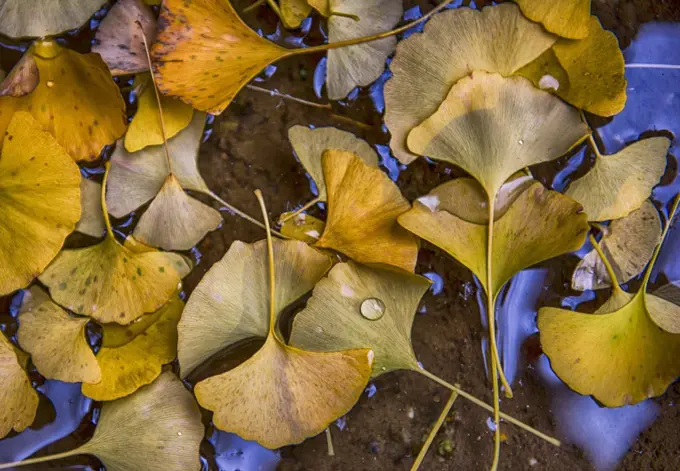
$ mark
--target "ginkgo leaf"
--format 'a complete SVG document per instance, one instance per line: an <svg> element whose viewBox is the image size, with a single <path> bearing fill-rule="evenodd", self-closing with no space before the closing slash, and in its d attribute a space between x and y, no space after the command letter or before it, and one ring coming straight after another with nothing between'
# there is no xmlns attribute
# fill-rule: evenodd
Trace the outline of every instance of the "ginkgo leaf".
<svg viewBox="0 0 680 471"><path fill-rule="evenodd" d="M622 218L640 207L646 199L650 197L653 187L658 183L666 168L670 140L665 137L653 137L638 141L611 155L598 155L593 168L583 177L571 183L565 194L582 204L590 221L602 221Z"/></svg>
<svg viewBox="0 0 680 471"><path fill-rule="evenodd" d="M399 270L375 267L366 267L352 262L337 264L324 279L317 284L304 310L297 314L294 320L290 341L290 345L312 351L337 351L360 348L370 348L375 352L374 376L398 369L420 369L411 344L411 326L421 298L430 286L429 279ZM376 302L380 308L375 319L361 313L367 303Z"/></svg>
<svg viewBox="0 0 680 471"><path fill-rule="evenodd" d="M601 250L607 255L619 283L625 283L641 273L650 260L654 250L660 239L662 228L658 212L651 202L647 201L637 210L625 217L611 222L600 243ZM597 251L593 249L578 264L572 276L572 288L580 291L606 288L611 286L612 282L605 266Z"/></svg>
<svg viewBox="0 0 680 471"><path fill-rule="evenodd" d="M616 37L613 33L603 29L598 19L592 15L589 25L589 33L586 39L579 40L559 39L552 48L517 73L530 79L541 88L554 88L541 86L541 81L548 77L557 78L555 93L562 99L579 108L601 116L612 116L620 112L625 107L626 95L625 62Z"/></svg>
<svg viewBox="0 0 680 471"><path fill-rule="evenodd" d="M153 64L159 89L163 94L177 96L197 109L215 114L222 113L240 89L269 64L288 55L290 51L262 38L243 22L228 1L208 0L194 0L190 3L180 0L165 0L161 7L157 39L152 49Z"/></svg>
<svg viewBox="0 0 680 471"><path fill-rule="evenodd" d="M103 241L95 245L79 249L63 250L39 277L40 281L48 287L52 298L59 304L78 314L87 315L102 323L115 322L121 324L128 324L145 313L154 312L166 303L175 292L180 282L180 271L185 269L186 261L178 254L155 251L138 252L118 243L110 231Z"/></svg>
<svg viewBox="0 0 680 471"><path fill-rule="evenodd" d="M268 330L268 296L267 248L265 240L248 245L236 240L231 246L227 254L208 271L190 297L179 325L178 355L182 377L186 377L194 369L214 354L238 341L253 337L266 337ZM276 313L280 311L311 289L330 270L331 262L328 257L299 241L275 241L273 245L276 277Z"/></svg>
<svg viewBox="0 0 680 471"><path fill-rule="evenodd" d="M549 93L535 88L523 77L513 77L505 78L500 75L474 71L471 76L464 78L454 85L438 110L409 133L408 144L410 150L418 154L453 163L471 174L484 188L489 196L494 197L504 182L516 172L528 166L556 159L564 154L587 136L588 128L582 121L577 110L569 106Z"/></svg>
<svg viewBox="0 0 680 471"><path fill-rule="evenodd" d="M324 230L325 226L325 222L303 213L295 215L294 217L288 218L286 217L293 213L288 212L281 215L282 219L286 219L282 225L280 231L283 235L291 239L303 241L308 244L313 244L317 242Z"/></svg>
<svg viewBox="0 0 680 471"><path fill-rule="evenodd" d="M326 81L329 99L334 100L344 99L356 86L364 87L372 83L384 72L386 58L393 53L397 42L396 37L389 37L380 40L353 46L330 50L328 54ZM333 11L341 12L345 15L353 15L358 18L336 15L328 17L328 42L332 43L371 35L388 31L398 23L403 13L403 2L399 0L331 0L330 4Z"/></svg>
<svg viewBox="0 0 680 471"><path fill-rule="evenodd" d="M80 174L76 165L49 133L42 130L37 122L28 113L16 112L6 131L0 161L0 296L28 285L36 276L40 274L60 250L67 236L73 229L80 216Z"/></svg>
<svg viewBox="0 0 680 471"><path fill-rule="evenodd" d="M2 406L0 410L0 438L4 437L13 429L19 433L33 423L39 402L38 395L34 390L14 347L0 331L0 402Z"/></svg>
<svg viewBox="0 0 680 471"><path fill-rule="evenodd" d="M331 16L331 6L330 4L331 0L307 0L308 4L318 11L322 16L327 17Z"/></svg>
<svg viewBox="0 0 680 471"><path fill-rule="evenodd" d="M552 46L558 37L546 32L540 25L531 22L524 17L516 5L507 3L484 8L481 12L467 8L457 8L439 14L426 24L422 34L414 34L398 45L395 57L390 66L393 77L385 84L385 101L386 107L385 122L391 134L390 146L396 157L406 165L418 157L408 150L406 144L407 136L411 129L433 114L446 98L454 84L477 69L508 76L535 59Z"/></svg>
<svg viewBox="0 0 680 471"><path fill-rule="evenodd" d="M96 160L104 147L124 135L127 124L125 105L118 87L113 80L106 65L96 53L81 54L61 46L53 40L37 40L26 53L32 56L36 63L39 73L40 81L32 92L20 98L8 97L0 97L0 130L4 130L12 110L29 111L45 130L49 131L74 160Z"/></svg>
<svg viewBox="0 0 680 471"><path fill-rule="evenodd" d="M173 361L177 352L177 325L181 316L184 304L177 296L173 296L164 306L155 313L144 316L141 322L147 327L142 331L135 323L125 327L115 324L103 326L103 344L95 359L101 369L101 381L94 384L82 384L82 393L86 396L98 401L108 401L118 399L133 393L141 387L154 381L161 373L162 366ZM121 335L126 337L126 342L121 344ZM113 331L109 342L109 328ZM153 321L146 321L149 317ZM120 334L123 330L127 334Z"/></svg>
<svg viewBox="0 0 680 471"><path fill-rule="evenodd" d="M677 305L680 305L680 281L673 281L655 290L653 294L658 297Z"/></svg>
<svg viewBox="0 0 680 471"><path fill-rule="evenodd" d="M396 266L412 272L417 259L418 243L416 238L397 224L397 217L410 209L410 205L401 194L394 182L382 171L367 164L352 152L336 150L328 150L323 153L322 163L328 195L328 214L325 229L320 239L315 245L320 248L334 249L361 263L379 263Z"/></svg>
<svg viewBox="0 0 680 471"><path fill-rule="evenodd" d="M19 61L11 70L9 74L5 77L0 85L0 97L5 96L21 97L33 91L39 82L39 73L36 62L32 55L24 54Z"/></svg>
<svg viewBox="0 0 680 471"><path fill-rule="evenodd" d="M65 31L77 28L84 24L95 12L105 4L107 0L63 0L52 2L45 2L41 0L0 0L0 33L13 38L32 37L42 37L55 35Z"/></svg>
<svg viewBox="0 0 680 471"><path fill-rule="evenodd" d="M483 287L495 297L505 283L518 272L540 262L578 249L584 242L589 229L586 217L577 203L561 194L544 188L540 183L536 182L526 189L494 224L491 286L487 286L487 238L488 226L467 222L431 204L427 206L417 199L411 210L399 217L399 223L410 231L439 247L467 267L476 275Z"/></svg>
<svg viewBox="0 0 680 471"><path fill-rule="evenodd" d="M303 20L308 17L312 10L312 8L306 0L280 0L280 4L279 6L282 19L286 28L299 28Z"/></svg>
<svg viewBox="0 0 680 471"><path fill-rule="evenodd" d="M175 175L171 173L155 198L140 219L133 233L134 237L148 245L169 250L189 250L199 242L209 232L216 229L222 223L222 217L218 211L190 196L184 191Z"/></svg>
<svg viewBox="0 0 680 471"><path fill-rule="evenodd" d="M25 351L30 354L34 365L44 377L66 382L86 382L95 383L101 380L101 371L94 354L86 339L85 328L90 319L85 317L73 317L52 301L42 289L34 286L25 294L19 319L18 342Z"/></svg>
<svg viewBox="0 0 680 471"><path fill-rule="evenodd" d="M75 228L76 231L95 237L100 237L105 233L106 229L102 208L102 197L100 184L86 178L82 177L80 184L81 207L82 209L81 216Z"/></svg>
<svg viewBox="0 0 680 471"><path fill-rule="evenodd" d="M159 106L150 73L136 76L133 87L142 88L138 98L138 108L130 124L124 139L125 147L128 152L135 152L152 145L160 145L164 143L164 136L160 121ZM185 128L192 122L193 108L176 98L160 95L165 133L165 138L170 139Z"/></svg>
<svg viewBox="0 0 680 471"><path fill-rule="evenodd" d="M325 150L332 149L346 151L354 153L368 165L377 168L379 159L374 149L363 139L357 138L354 134L331 127L311 129L307 127L296 125L289 129L288 136L294 151L296 155L317 186L319 201L326 201L327 195L322 163L322 156Z"/></svg>
<svg viewBox="0 0 680 471"><path fill-rule="evenodd" d="M108 12L99 25L93 42L92 51L99 54L107 65L114 76L144 72L148 70L148 64L142 34L150 45L154 41L156 30L156 20L153 10L141 0L119 0ZM141 29L138 23L142 24Z"/></svg>
<svg viewBox="0 0 680 471"><path fill-rule="evenodd" d="M543 0L514 0L520 7L524 15L531 20L540 23L549 31L562 37L572 39L583 39L589 35L590 12L591 0L558 0L550 2L546 2Z"/></svg>
<svg viewBox="0 0 680 471"><path fill-rule="evenodd" d="M120 141L111 158L111 167L107 186L106 203L111 214L117 218L123 217L154 198L158 194L170 174L164 146L152 146L135 153L128 153ZM169 154L173 173L184 189L206 193L210 192L199 172L197 163L206 115L196 112L190 125L168 141Z"/></svg>

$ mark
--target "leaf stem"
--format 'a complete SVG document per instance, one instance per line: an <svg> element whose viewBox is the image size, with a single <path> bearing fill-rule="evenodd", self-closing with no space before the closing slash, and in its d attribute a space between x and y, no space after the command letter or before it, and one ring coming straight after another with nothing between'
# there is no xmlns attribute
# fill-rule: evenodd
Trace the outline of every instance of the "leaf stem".
<svg viewBox="0 0 680 471"><path fill-rule="evenodd" d="M328 452L328 456L332 457L335 456L334 446L333 443L331 431L330 426L325 430L326 435Z"/></svg>
<svg viewBox="0 0 680 471"><path fill-rule="evenodd" d="M432 10L420 18L407 24L393 30L369 36L331 43L305 48L289 49L287 55L290 56L323 52L328 50L362 44L396 35L406 31L415 26L425 21L446 7L446 6L454 0L445 0Z"/></svg>
<svg viewBox="0 0 680 471"><path fill-rule="evenodd" d="M680 193L675 198L670 212L669 213L668 219L663 231L659 242L657 245L646 270L641 289L640 288L641 293L645 291L650 279L652 270L655 264L666 237L671 227L677 210L680 203Z"/></svg>
<svg viewBox="0 0 680 471"><path fill-rule="evenodd" d="M614 270L611 264L606 256L604 252L595 238L591 232L589 235L589 239L594 248L605 266L606 269L612 283L612 287L614 291L623 291L620 285Z"/></svg>
<svg viewBox="0 0 680 471"><path fill-rule="evenodd" d="M11 463L6 463L0 464L0 470L2 470L33 464L35 464L62 459L82 454L80 451L80 448L75 448L77 449L61 453L50 455L33 458L28 459Z"/></svg>
<svg viewBox="0 0 680 471"><path fill-rule="evenodd" d="M495 426L494 437L494 451L491 471L496 471L498 467L500 456L500 413L499 408L500 406L498 376L497 370L499 365L495 333L495 298L493 288L492 264L493 260L493 234L495 214L495 194L488 197L488 211L489 219L487 231L487 280L486 284L487 300L487 314L491 355L491 372L493 389L494 419Z"/></svg>
<svg viewBox="0 0 680 471"><path fill-rule="evenodd" d="M595 131L593 130L588 121L583 110L579 110L579 113L582 120L588 127L590 131L587 137L589 145L595 154L597 158L602 158L603 156L600 151L596 141L594 138Z"/></svg>
<svg viewBox="0 0 680 471"><path fill-rule="evenodd" d="M276 0L266 0L266 2L279 18L282 19L282 14L278 5L275 1Z"/></svg>
<svg viewBox="0 0 680 471"><path fill-rule="evenodd" d="M275 335L276 310L275 309L275 271L273 247L272 235L265 202L261 191L258 189L254 191L260 206L266 229L269 275L269 336Z"/></svg>
<svg viewBox="0 0 680 471"><path fill-rule="evenodd" d="M251 11L261 6L266 3L266 0L258 0L253 3L242 10L242 13L246 13Z"/></svg>
<svg viewBox="0 0 680 471"><path fill-rule="evenodd" d="M106 202L106 189L110 168L110 161L106 161L104 165L105 165L105 171L102 183L101 192L101 206L104 220L106 228L107 237L114 237Z"/></svg>
<svg viewBox="0 0 680 471"><path fill-rule="evenodd" d="M413 371L419 373L437 383L453 391L474 404L490 412L494 412L494 408L481 400L461 389L457 385L453 385L432 373L424 369L414 369ZM562 446L560 441L541 432L505 413L499 412L500 417L507 421L555 446Z"/></svg>
<svg viewBox="0 0 680 471"><path fill-rule="evenodd" d="M310 208L320 202L321 202L321 197L317 197L312 200L306 203L300 208L291 213L286 215L285 217L281 216L278 221L279 224L282 224L293 218L297 216L304 211Z"/></svg>
<svg viewBox="0 0 680 471"><path fill-rule="evenodd" d="M458 396L458 395L454 390L451 394L441 413L436 422L430 431L418 455L411 468L411 471L417 471L422 463L433 441L444 422Z"/></svg>
<svg viewBox="0 0 680 471"><path fill-rule="evenodd" d="M644 68L653 69L680 69L680 65L672 64L668 64L646 63L635 63L631 64L625 64L625 68L641 68L646 69Z"/></svg>
<svg viewBox="0 0 680 471"><path fill-rule="evenodd" d="M265 214L265 224L264 224L246 213L236 208L225 201L212 191L208 190L205 194L206 194L225 207L227 210L252 223L263 229L267 230L268 224L268 220ZM289 239L289 238L278 232L274 230L270 231L278 237L284 239Z"/></svg>

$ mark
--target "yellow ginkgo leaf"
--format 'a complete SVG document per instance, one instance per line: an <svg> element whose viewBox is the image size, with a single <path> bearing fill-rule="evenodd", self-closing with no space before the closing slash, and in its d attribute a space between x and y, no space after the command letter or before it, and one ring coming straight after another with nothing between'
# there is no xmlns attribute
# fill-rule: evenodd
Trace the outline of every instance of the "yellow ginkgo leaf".
<svg viewBox="0 0 680 471"><path fill-rule="evenodd" d="M322 162L328 195L328 214L325 229L319 241L315 245L320 248L334 249L361 263L380 263L395 266L413 272L417 258L418 246L417 238L397 224L397 217L410 209L410 205L401 194L394 182L379 169L370 166L352 152L333 150L326 150L323 155Z"/></svg>
<svg viewBox="0 0 680 471"><path fill-rule="evenodd" d="M141 90L138 99L138 108L130 124L124 139L127 152L135 152L152 145L161 145L164 141L163 131L160 120L159 107L150 74L143 74L136 77L133 85ZM190 124L193 116L193 108L176 98L160 95L165 128L165 138L170 139Z"/></svg>
<svg viewBox="0 0 680 471"><path fill-rule="evenodd" d="M80 187L82 213L80 219L77 224L75 230L93 237L100 237L105 233L106 229L102 208L102 197L100 184L86 178L82 177Z"/></svg>
<svg viewBox="0 0 680 471"><path fill-rule="evenodd" d="M28 54L24 54L19 61L11 70L7 76L1 76L2 82L0 85L0 97L5 96L21 97L33 91L39 82L39 73L36 62L32 55Z"/></svg>
<svg viewBox="0 0 680 471"><path fill-rule="evenodd" d="M646 201L642 206L625 217L614 221L607 227L600 243L600 248L607 256L611 264L617 279L621 283L626 283L643 271L650 260L654 250L660 239L662 227L658 212L650 201ZM572 276L572 288L580 291L606 288L612 286L612 281L602 260L597 250L593 249L578 264Z"/></svg>
<svg viewBox="0 0 680 471"><path fill-rule="evenodd" d="M156 20L153 10L141 0L120 0L113 5L99 25L93 42L92 51L99 54L107 65L114 76L144 72L148 70L148 64L142 34L150 45L154 41L156 30Z"/></svg>
<svg viewBox="0 0 680 471"><path fill-rule="evenodd" d="M598 153L594 166L586 175L570 184L565 194L581 203L590 221L602 221L622 218L640 207L646 199L650 197L653 187L658 183L666 168L670 140L665 137L653 137L638 141L611 155L602 155Z"/></svg>
<svg viewBox="0 0 680 471"><path fill-rule="evenodd" d="M581 120L578 111L546 92L537 89L527 80L522 77L505 78L500 75L483 72L476 72L455 84L437 111L409 133L408 144L410 150L418 154L453 163L471 174L484 188L489 197L494 198L505 181L518 171L529 166L559 158L587 136L587 127Z"/></svg>
<svg viewBox="0 0 680 471"><path fill-rule="evenodd" d="M101 380L101 371L94 354L86 339L85 328L90 319L85 317L73 317L52 301L42 289L34 286L25 294L19 319L19 329L17 335L20 346L31 355L33 363L43 377L66 382L76 382L95 383Z"/></svg>
<svg viewBox="0 0 680 471"><path fill-rule="evenodd" d="M154 381L161 373L162 366L173 361L177 352L177 325L181 316L184 304L177 296L173 296L164 306L155 313L144 316L141 322L146 327L143 331L136 323L125 327L114 324L103 326L103 344L95 359L101 369L101 381L94 384L82 384L82 393L86 396L98 401L108 401L118 399L133 393L141 387ZM121 344L123 335L127 341ZM111 329L111 339L109 342L109 329Z"/></svg>
<svg viewBox="0 0 680 471"><path fill-rule="evenodd" d="M483 287L495 297L505 283L518 272L542 261L576 250L583 245L589 228L585 215L577 203L561 194L544 188L540 183L536 182L526 189L494 224L491 286L487 286L487 240L488 226L467 222L438 207L429 195L415 201L412 209L399 217L399 223L407 229L444 250L472 271L478 278ZM425 198L428 205L422 203Z"/></svg>
<svg viewBox="0 0 680 471"><path fill-rule="evenodd" d="M8 97L0 97L0 130L4 130L9 118L4 115L12 110L29 111L45 130L49 131L74 160L96 160L105 146L114 142L124 134L127 124L124 101L105 64L97 53L81 54L63 47L53 40L37 40L26 53L32 55L39 71L39 83L32 92L20 98Z"/></svg>
<svg viewBox="0 0 680 471"><path fill-rule="evenodd" d="M0 0L0 33L13 38L52 36L81 26L100 8L105 4L107 0L64 0L52 2L45 2L41 0Z"/></svg>
<svg viewBox="0 0 680 471"><path fill-rule="evenodd" d="M594 16L590 18L588 38L579 40L561 39L548 51L517 73L531 79L538 87L553 89L559 97L578 108L600 116L612 116L620 112L625 107L626 95L625 62L616 35L603 29L598 19Z"/></svg>
<svg viewBox="0 0 680 471"><path fill-rule="evenodd" d="M339 100L344 98L357 86L362 87L372 84L385 70L385 61L394 51L397 41L395 37L389 37L380 40L353 46L330 50L328 54L326 82L329 100ZM330 0L332 11L342 12L342 15L334 14L328 18L328 39L331 43L368 36L390 30L400 21L403 11L403 0Z"/></svg>
<svg viewBox="0 0 680 471"><path fill-rule="evenodd" d="M324 230L325 226L325 222L303 213L289 218L287 217L293 213L290 212L281 214L281 218L286 220L282 225L280 230L283 235L291 239L303 241L308 244L313 244L317 242Z"/></svg>
<svg viewBox="0 0 680 471"><path fill-rule="evenodd" d="M286 28L299 28L303 20L309 16L312 10L312 8L306 0L280 0L280 4L279 6L282 19Z"/></svg>
<svg viewBox="0 0 680 471"><path fill-rule="evenodd" d="M0 331L0 402L2 406L0 410L0 438L4 437L12 430L20 432L33 423L39 402L38 395L34 390L14 347Z"/></svg>
<svg viewBox="0 0 680 471"><path fill-rule="evenodd" d="M357 138L354 134L331 127L326 127L313 129L297 125L290 128L288 132L290 142L297 157L316 184L318 191L318 201L326 201L327 197L326 183L324 177L322 162L322 156L325 150L331 149L352 152L360 158L368 165L377 168L379 159L374 149L363 139Z"/></svg>
<svg viewBox="0 0 680 471"><path fill-rule="evenodd" d="M543 0L514 0L520 7L524 15L533 21L540 23L549 31L562 37L572 39L582 39L588 36L589 32L590 12L591 0L554 0L550 3Z"/></svg>
<svg viewBox="0 0 680 471"><path fill-rule="evenodd" d="M296 315L291 334L290 345L308 350L324 352L363 348L370 348L375 352L374 376L398 369L420 370L411 343L411 326L421 298L430 286L429 279L400 270L381 268L370 268L351 262L336 265L325 278L317 284L305 309Z"/></svg>
<svg viewBox="0 0 680 471"><path fill-rule="evenodd" d="M29 113L16 112L6 131L0 161L0 296L26 286L39 275L57 254L67 236L73 229L80 216L80 174L76 165L49 133L45 132Z"/></svg>
<svg viewBox="0 0 680 471"><path fill-rule="evenodd" d="M390 146L396 157L405 165L418 157L407 149L407 136L412 129L435 112L446 98L454 84L476 70L499 73L507 77L535 59L552 46L558 38L523 16L516 4L506 3L496 6L485 7L481 12L467 8L457 8L439 14L427 23L422 34L414 34L399 44L395 57L390 66L393 76L385 85L385 101L386 107L385 122L392 136Z"/></svg>

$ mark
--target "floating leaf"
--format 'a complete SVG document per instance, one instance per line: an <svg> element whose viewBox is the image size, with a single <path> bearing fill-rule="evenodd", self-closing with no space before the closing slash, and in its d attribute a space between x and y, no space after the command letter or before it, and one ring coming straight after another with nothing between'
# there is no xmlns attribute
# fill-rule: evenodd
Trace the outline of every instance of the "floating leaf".
<svg viewBox="0 0 680 471"><path fill-rule="evenodd" d="M243 22L228 1L204 0L194 0L190 3L180 0L165 0L161 7L157 40L152 49L156 77L160 91L164 94L177 96L197 109L215 114L221 113L245 84L251 80L269 64L288 55L290 51L262 38Z"/></svg>
<svg viewBox="0 0 680 471"><path fill-rule="evenodd" d="M410 209L410 205L401 194L397 186L379 169L370 166L352 152L336 150L328 150L323 153L322 163L328 195L328 215L324 232L315 246L338 251L361 263L382 263L413 271L417 260L418 244L417 239L397 224L397 217Z"/></svg>
<svg viewBox="0 0 680 471"><path fill-rule="evenodd" d="M173 361L177 352L177 325L181 316L184 304L177 296L173 296L157 313L144 316L140 322L124 327L116 324L103 326L103 340L102 347L97 355L96 360L101 368L102 376L101 381L96 384L83 384L82 391L84 395L98 401L110 401L129 395L141 387L154 381L161 373L162 366ZM126 341L122 341L122 336L126 336ZM141 329L140 323L147 328Z"/></svg>
<svg viewBox="0 0 680 471"><path fill-rule="evenodd" d="M331 149L352 152L370 166L378 168L378 156L374 149L363 139L357 138L354 134L331 127L311 129L300 125L289 128L288 136L296 155L317 186L319 201L326 201L327 197L326 184L323 171L322 158L324 151Z"/></svg>
<svg viewBox="0 0 680 471"><path fill-rule="evenodd" d="M31 355L33 364L44 377L66 382L78 382L95 383L101 380L101 371L94 354L86 339L85 328L90 319L83 317L73 317L52 301L42 289L34 286L25 294L19 319L19 329L17 335L20 346Z"/></svg>
<svg viewBox="0 0 680 471"><path fill-rule="evenodd" d="M312 10L312 8L306 0L280 0L280 6L281 16L286 28L299 28L303 20L309 16Z"/></svg>
<svg viewBox="0 0 680 471"><path fill-rule="evenodd" d="M582 204L591 221L602 221L622 218L640 207L646 199L650 197L652 189L659 181L665 170L667 162L666 158L671 141L665 137L652 137L635 142L617 153L610 155L598 155L593 168L583 177L571 183L565 194Z"/></svg>
<svg viewBox="0 0 680 471"><path fill-rule="evenodd" d="M517 73L531 79L538 87L544 77L556 77L559 85L555 93L570 104L594 114L602 116L612 116L620 112L625 107L626 95L625 62L616 37L613 33L603 29L598 19L593 16L590 20L588 38L580 40L559 39L551 49Z"/></svg>
<svg viewBox="0 0 680 471"><path fill-rule="evenodd" d="M28 54L24 54L19 61L11 70L9 74L4 79L0 85L0 96L6 96L21 97L33 91L39 82L39 73L34 57Z"/></svg>
<svg viewBox="0 0 680 471"><path fill-rule="evenodd" d="M590 13L590 0L558 0L551 2L546 2L543 0L515 0L520 7L524 15L533 21L540 23L549 31L562 37L572 39L581 39L585 38L589 35Z"/></svg>
<svg viewBox="0 0 680 471"><path fill-rule="evenodd" d="M305 309L295 316L289 344L312 351L337 351L360 348L370 348L375 352L374 376L398 369L420 370L411 343L411 327L420 300L431 284L426 278L399 270L374 267L369 268L352 262L335 265L329 275L317 284ZM380 308L375 320L361 312L369 302L379 303Z"/></svg>
<svg viewBox="0 0 680 471"><path fill-rule="evenodd" d="M390 146L396 157L403 163L407 164L418 158L405 147L409 131L434 113L447 96L453 85L477 69L509 76L535 59L552 46L557 37L544 31L540 26L525 19L516 5L508 3L484 8L481 12L467 8L459 8L443 12L427 23L422 34L414 34L398 45L396 55L390 66L393 76L385 85L385 101L386 107L385 122L392 136Z"/></svg>
<svg viewBox="0 0 680 471"><path fill-rule="evenodd" d="M303 213L295 216L288 219L287 217L294 213L290 212L281 215L281 218L286 220L281 227L281 233L290 239L299 240L308 244L313 244L317 242L324 230L325 226L325 222Z"/></svg>
<svg viewBox="0 0 680 471"><path fill-rule="evenodd" d="M385 61L394 51L397 42L396 37L389 37L380 40L353 46L330 50L328 54L326 81L329 99L334 100L344 99L356 86L364 87L372 83L385 71ZM330 2L333 11L342 12L343 16L335 14L328 18L328 42L332 43L371 35L391 30L400 21L403 11L402 0L334 0ZM354 15L355 18L343 15Z"/></svg>
<svg viewBox="0 0 680 471"><path fill-rule="evenodd" d="M662 227L658 213L652 202L646 201L639 209L634 211L624 218L613 221L606 230L600 244L601 249L608 257L618 281L622 283L626 283L643 271L650 260L654 250L660 239ZM600 289L610 287L612 283L605 266L597 251L593 249L581 261L577 266L572 276L572 288L579 291Z"/></svg>
<svg viewBox="0 0 680 471"><path fill-rule="evenodd" d="M41 0L0 0L0 9L2 13L0 17L0 33L13 38L52 36L82 26L100 8L105 4L107 0L75 0L48 2Z"/></svg>
<svg viewBox="0 0 680 471"><path fill-rule="evenodd" d="M488 226L467 222L443 209L423 204L420 200L416 200L412 209L399 217L399 223L410 231L444 250L472 271L486 290L490 290L494 298L505 283L518 272L542 261L576 250L583 245L589 227L584 214L580 213L580 206L572 200L556 192L545 189L540 183L535 182L519 196L494 225L491 287L487 287L487 236Z"/></svg>
<svg viewBox="0 0 680 471"><path fill-rule="evenodd" d="M125 147L128 152L135 152L152 145L160 145L164 143L163 131L160 119L159 106L150 74L143 74L136 77L133 86L142 90L138 98L138 107L125 136ZM160 95L165 127L165 135L168 140L188 126L192 122L193 108L178 99Z"/></svg>
<svg viewBox="0 0 680 471"><path fill-rule="evenodd" d="M75 230L93 237L100 237L105 233L106 229L102 208L102 197L100 184L81 176L80 190L82 213L80 219L77 224Z"/></svg>
<svg viewBox="0 0 680 471"><path fill-rule="evenodd" d="M112 79L107 67L98 54L91 53L83 54L62 47L53 40L37 40L26 53L32 56L36 63L39 73L40 81L32 92L20 98L8 97L0 98L0 129L4 129L13 110L29 111L45 130L49 131L74 160L96 160L104 147L124 135L127 124L125 105L118 87Z"/></svg>
<svg viewBox="0 0 680 471"><path fill-rule="evenodd" d="M504 78L500 75L483 72L473 72L472 76L462 79L452 87L446 99L435 113L410 132L408 139L409 148L415 153L450 162L462 168L469 173L483 186L489 196L494 197L505 181L522 168L556 159L586 137L588 127L581 121L578 111L546 92L534 88L529 81L521 77Z"/></svg>
<svg viewBox="0 0 680 471"><path fill-rule="evenodd" d="M13 116L5 134L0 163L0 296L28 285L50 262L57 254L67 236L73 229L80 216L79 193L80 176L78 168L50 134L42 130L29 113L17 112Z"/></svg>
<svg viewBox="0 0 680 471"><path fill-rule="evenodd" d="M119 0L108 12L97 28L92 48L92 52L100 54L114 76L144 72L148 70L148 64L142 34L146 37L148 44L153 43L156 31L156 20L152 9L140 0ZM137 21L141 24L141 30Z"/></svg>
<svg viewBox="0 0 680 471"><path fill-rule="evenodd" d="M19 433L32 424L37 410L39 399L25 371L21 361L14 347L0 331L0 401L3 405L0 409L0 438L4 437L13 429Z"/></svg>

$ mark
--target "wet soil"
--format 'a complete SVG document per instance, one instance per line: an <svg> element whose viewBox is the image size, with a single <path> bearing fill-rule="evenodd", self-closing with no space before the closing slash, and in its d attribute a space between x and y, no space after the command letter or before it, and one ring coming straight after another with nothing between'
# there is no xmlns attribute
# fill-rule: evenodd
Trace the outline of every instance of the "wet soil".
<svg viewBox="0 0 680 471"><path fill-rule="evenodd" d="M331 118L327 110L307 107L245 89L221 116L215 118L210 136L201 149L200 169L209 187L230 203L256 216L259 210L252 192L258 188L264 192L272 219L314 198L303 168L296 160L286 135L292 125L334 126L354 133L375 145L388 145L389 137L381 128L381 111L365 89L354 98L332 106L337 112L369 125L369 129ZM325 434L281 450L280 470L331 471L408 470L430 428L448 399L448 391L415 373L399 372L378 377L347 417L343 429L331 427L336 456L328 457ZM416 316L412 332L414 348L421 362L427 369L490 403L492 386L486 379L482 345L486 333L477 302L477 286L470 272L429 243L424 243L418 259L417 273L436 273L444 280L440 293L429 292L422 301L423 311ZM492 459L493 434L487 424L490 414L460 398L422 465L421 470L486 470ZM619 466L620 470L676 470L680 461L679 409L673 405L680 400L680 384L676 384L657 401L663 410L654 424L639 436ZM593 466L579 449L567 443L558 449L510 425L505 425L500 469L591 470ZM558 434L551 410L551 394L533 366L541 354L538 339L532 336L524 345L525 363L514 383L515 399L501 401L503 411L552 436ZM628 45L642 23L654 20L680 21L680 0L593 0L593 10L606 28L615 32L624 48ZM186 280L185 289L188 296L208 269L223 256L234 239L250 242L264 238L261 229L224 212L225 221L220 229L209 234L197 247L200 262ZM314 71L323 55L287 59L260 85L305 99L319 101L314 92ZM461 174L454 168L420 159L399 173L396 183L410 201L440 184ZM537 304L559 306L561 297L577 294L569 290L569 278L578 258L572 255L541 265L548 269L546 286ZM90 412L75 433L47 447L46 453L62 452L87 439L92 430L92 416ZM245 16L246 22L268 34L276 31L276 18L263 7ZM80 458L31 468L73 470L98 469L97 460ZM216 467L212 445L204 442L205 469L240 469ZM46 424L54 420L50 402L44 396L40 414ZM426 12L437 2L405 0L405 9L418 5ZM320 41L319 21L315 18L306 41ZM2 64L5 69L20 56L3 48ZM0 305L0 321L8 322L9 300ZM323 218L323 209L316 207L309 213ZM541 168L539 175L549 175L555 168ZM239 10L250 2L233 1ZM390 157L385 163L395 168L396 163ZM452 445L450 454L441 443ZM244 471L258 468L239 468Z"/></svg>

